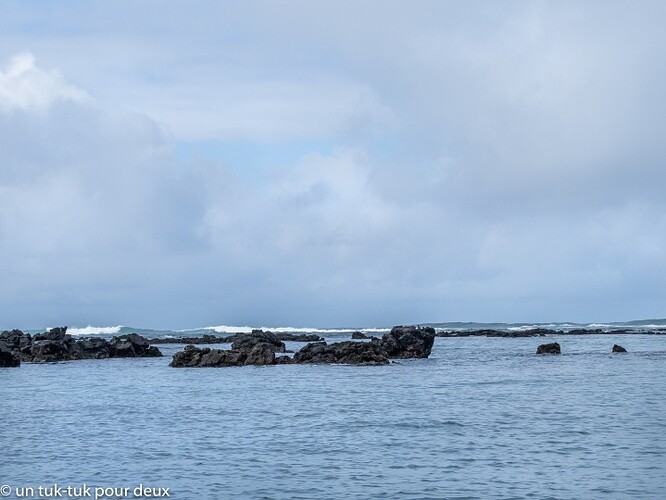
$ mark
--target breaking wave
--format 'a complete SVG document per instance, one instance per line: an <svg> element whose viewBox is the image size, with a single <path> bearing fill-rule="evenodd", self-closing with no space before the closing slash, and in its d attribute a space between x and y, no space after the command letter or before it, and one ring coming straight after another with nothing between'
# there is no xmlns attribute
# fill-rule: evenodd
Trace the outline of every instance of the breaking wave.
<svg viewBox="0 0 666 500"><path fill-rule="evenodd" d="M119 334L122 328L122 325L109 327L95 327L90 325L83 328L72 327L68 327L67 334L80 336L81 335L85 336L94 335L110 335Z"/></svg>

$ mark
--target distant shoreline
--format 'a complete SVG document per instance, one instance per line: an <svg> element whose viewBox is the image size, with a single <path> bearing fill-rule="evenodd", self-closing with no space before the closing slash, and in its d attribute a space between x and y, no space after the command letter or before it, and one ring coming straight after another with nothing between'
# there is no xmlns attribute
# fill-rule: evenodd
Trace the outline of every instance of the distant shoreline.
<svg viewBox="0 0 666 500"><path fill-rule="evenodd" d="M606 330L581 328L569 330L557 330L542 328L533 328L535 329L519 330L477 329L469 330L448 330L436 331L435 336L444 338L459 337L521 338L528 337L543 337L551 335L565 335L569 336L592 335L621 335L625 334L638 335L666 335L666 329L643 329L639 328L611 329ZM151 345L168 344L216 344L233 343L237 335L220 336L203 334L199 336L175 337L171 336L157 337L147 339ZM316 336L281 334L277 334L282 340L307 342L316 341L325 339ZM352 339L373 339L372 335L363 335L360 330L351 333Z"/></svg>

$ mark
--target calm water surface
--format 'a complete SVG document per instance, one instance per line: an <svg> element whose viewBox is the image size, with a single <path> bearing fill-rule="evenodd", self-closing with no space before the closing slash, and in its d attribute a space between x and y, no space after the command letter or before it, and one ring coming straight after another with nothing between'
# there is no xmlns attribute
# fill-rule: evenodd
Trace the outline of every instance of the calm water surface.
<svg viewBox="0 0 666 500"><path fill-rule="evenodd" d="M2 400L0 483L14 487L50 485L133 487L139 484L170 488L170 498L185 499L254 498L339 499L548 499L666 499L666 336L624 335L504 339L498 338L437 338L431 359L406 361L383 367L322 366L286 366L209 369L169 369L170 355L183 346L161 346L165 358L83 361L0 370L0 396ZM559 340L562 356L535 356L537 344ZM613 342L627 347L629 354L610 354Z"/></svg>

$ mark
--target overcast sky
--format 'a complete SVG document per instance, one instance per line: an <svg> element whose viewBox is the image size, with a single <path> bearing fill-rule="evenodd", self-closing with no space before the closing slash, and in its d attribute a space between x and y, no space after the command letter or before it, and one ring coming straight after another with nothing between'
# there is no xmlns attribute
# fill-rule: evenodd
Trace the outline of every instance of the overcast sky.
<svg viewBox="0 0 666 500"><path fill-rule="evenodd" d="M371 326L440 321L604 321L666 317L666 3L659 1L514 2L340 1L322 2L0 1L0 329L92 324L182 328L214 325Z"/></svg>

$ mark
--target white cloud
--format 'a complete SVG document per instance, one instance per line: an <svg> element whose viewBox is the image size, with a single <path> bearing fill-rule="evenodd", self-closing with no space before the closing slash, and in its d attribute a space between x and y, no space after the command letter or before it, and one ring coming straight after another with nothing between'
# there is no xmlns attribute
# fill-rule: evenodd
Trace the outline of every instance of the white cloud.
<svg viewBox="0 0 666 500"><path fill-rule="evenodd" d="M58 100L81 102L88 99L87 94L74 86L67 84L57 71L44 71L35 66L35 59L32 54L27 52L16 55L12 58L5 72L0 71L0 109L10 109L17 108L25 110L32 109L44 109Z"/></svg>

